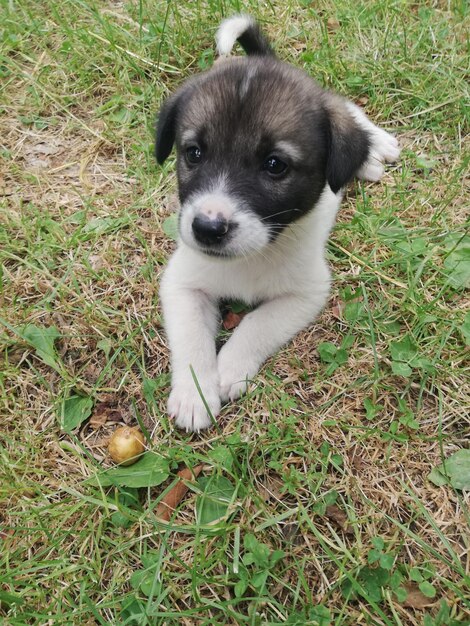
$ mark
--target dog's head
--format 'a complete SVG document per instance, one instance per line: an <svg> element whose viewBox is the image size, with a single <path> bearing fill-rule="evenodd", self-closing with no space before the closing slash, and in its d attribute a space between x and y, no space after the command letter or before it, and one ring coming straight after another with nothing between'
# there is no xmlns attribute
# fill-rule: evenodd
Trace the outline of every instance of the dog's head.
<svg viewBox="0 0 470 626"><path fill-rule="evenodd" d="M248 18L234 18L245 21L244 30L229 33L234 41L236 37L252 56L222 60L208 72L187 81L162 107L157 128L156 157L163 164L176 142L179 192L181 205L180 236L186 244L207 254L229 257L244 256L263 249L287 226L314 208L326 184L336 193L352 178L368 155L368 136L356 124L341 100L324 91L304 73L277 60L255 24ZM227 31L231 19L219 31L219 50L229 46Z"/></svg>

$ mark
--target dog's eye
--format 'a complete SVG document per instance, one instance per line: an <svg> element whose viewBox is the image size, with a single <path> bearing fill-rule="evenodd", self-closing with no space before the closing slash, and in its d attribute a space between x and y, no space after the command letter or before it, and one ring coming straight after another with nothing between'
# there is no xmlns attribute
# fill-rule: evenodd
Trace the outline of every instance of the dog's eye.
<svg viewBox="0 0 470 626"><path fill-rule="evenodd" d="M263 163L263 169L267 172L274 177L278 177L286 172L288 165L277 156L271 156Z"/></svg>
<svg viewBox="0 0 470 626"><path fill-rule="evenodd" d="M186 151L186 157L188 162L192 164L196 164L200 162L202 159L202 152L198 146L190 146Z"/></svg>

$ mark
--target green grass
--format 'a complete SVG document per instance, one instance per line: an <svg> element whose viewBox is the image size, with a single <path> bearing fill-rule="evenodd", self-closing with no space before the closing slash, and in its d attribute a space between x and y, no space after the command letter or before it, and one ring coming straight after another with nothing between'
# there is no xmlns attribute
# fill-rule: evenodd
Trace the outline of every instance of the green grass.
<svg viewBox="0 0 470 626"><path fill-rule="evenodd" d="M464 288L469 276L468 177L468 85L467 8L465 2L305 2L263 3L214 0L205 2L49 2L1 0L0 300L0 617L6 625L43 624L209 625L350 624L448 626L470 622L469 492L433 484L427 474L469 441L468 347L469 323ZM158 278L174 245L163 232L163 222L175 209L174 161L158 169L153 157L152 134L158 105L181 81L213 63L213 34L221 19L237 10L255 14L272 37L279 57L305 69L324 85L362 102L370 117L399 136L404 155L378 185L352 183L328 249L335 279L331 302L318 320L266 364L246 398L225 408L215 429L192 438L175 430L164 412L169 389L168 355L158 307ZM99 487L89 479L110 465L105 442L117 423L141 424L161 472L150 488ZM202 464L205 468L168 525L156 519L154 508L174 483L178 469ZM93 416L109 415L102 425L63 430L64 400L76 394L93 399ZM31 326L58 331L47 339L31 341ZM217 513L224 516L215 524L204 523Z"/></svg>

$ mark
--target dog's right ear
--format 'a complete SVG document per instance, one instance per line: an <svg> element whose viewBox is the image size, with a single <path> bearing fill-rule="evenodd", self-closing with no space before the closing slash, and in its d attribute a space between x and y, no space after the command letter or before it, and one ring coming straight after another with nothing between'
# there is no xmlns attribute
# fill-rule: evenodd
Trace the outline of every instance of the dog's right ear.
<svg viewBox="0 0 470 626"><path fill-rule="evenodd" d="M329 145L326 173L327 182L335 194L350 181L368 158L370 141L367 132L360 126L341 100L330 95L328 107Z"/></svg>
<svg viewBox="0 0 470 626"><path fill-rule="evenodd" d="M175 141L176 131L176 123L178 112L180 97L178 92L164 101L159 113L157 125L155 151L156 158L159 164L163 164L170 154Z"/></svg>

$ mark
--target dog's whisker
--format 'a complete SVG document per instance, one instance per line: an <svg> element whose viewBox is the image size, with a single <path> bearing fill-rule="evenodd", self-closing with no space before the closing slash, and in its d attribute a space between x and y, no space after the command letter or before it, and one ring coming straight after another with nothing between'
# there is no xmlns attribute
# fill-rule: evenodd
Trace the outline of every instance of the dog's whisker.
<svg viewBox="0 0 470 626"><path fill-rule="evenodd" d="M284 214L289 213L294 213L301 212L300 209L288 209L275 213L268 216L264 216L260 218L260 221L265 221L270 220L274 217Z"/></svg>

